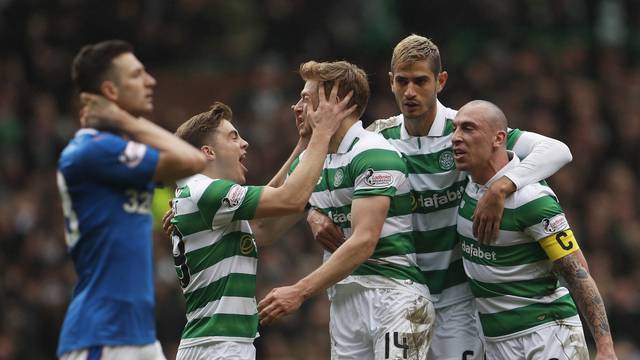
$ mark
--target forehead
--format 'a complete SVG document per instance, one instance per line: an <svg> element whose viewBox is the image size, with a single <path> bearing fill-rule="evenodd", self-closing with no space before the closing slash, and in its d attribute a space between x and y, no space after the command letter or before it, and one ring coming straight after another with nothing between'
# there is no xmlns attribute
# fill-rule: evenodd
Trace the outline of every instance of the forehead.
<svg viewBox="0 0 640 360"><path fill-rule="evenodd" d="M430 62L427 60L420 60L420 61L404 63L398 65L395 70L394 76L410 77L414 77L427 76L432 78L436 77L431 69Z"/></svg>
<svg viewBox="0 0 640 360"><path fill-rule="evenodd" d="M455 117L453 121L455 124L468 123L473 123L477 125L482 125L486 123L484 120L484 114L480 108L472 106L463 106L458 112Z"/></svg>
<svg viewBox="0 0 640 360"><path fill-rule="evenodd" d="M301 94L313 94L317 92L318 81L312 80L307 80L306 79L305 84L301 92Z"/></svg>
<svg viewBox="0 0 640 360"><path fill-rule="evenodd" d="M112 62L116 71L124 74L129 73L138 69L144 68L142 64L133 53L127 52L129 53L124 53L114 58Z"/></svg>
<svg viewBox="0 0 640 360"><path fill-rule="evenodd" d="M219 125L217 129L217 132L223 135L229 134L231 132L236 131L237 133L237 130L231 122L225 119L224 119L222 120L221 120Z"/></svg>

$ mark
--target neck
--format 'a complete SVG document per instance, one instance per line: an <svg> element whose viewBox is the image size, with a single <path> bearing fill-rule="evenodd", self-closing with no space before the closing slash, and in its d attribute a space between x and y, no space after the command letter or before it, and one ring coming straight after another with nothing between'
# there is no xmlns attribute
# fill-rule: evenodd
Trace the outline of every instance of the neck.
<svg viewBox="0 0 640 360"><path fill-rule="evenodd" d="M404 115L404 120L405 128L408 134L412 136L427 136L435 120L437 112L437 102L425 113L421 117L417 118L409 118Z"/></svg>
<svg viewBox="0 0 640 360"><path fill-rule="evenodd" d="M479 166L475 169L471 169L469 172L473 181L474 182L480 185L484 185L499 171L509 163L509 158L507 153L505 149L501 149L498 151L494 152L487 162Z"/></svg>
<svg viewBox="0 0 640 360"><path fill-rule="evenodd" d="M214 162L210 161L209 161L205 167L200 173L201 174L213 179L223 179L225 178L223 173L217 169Z"/></svg>
<svg viewBox="0 0 640 360"><path fill-rule="evenodd" d="M343 120L338 130L334 134L330 140L328 150L329 153L336 153L340 144L344 138L349 129L359 120L355 117L349 117Z"/></svg>

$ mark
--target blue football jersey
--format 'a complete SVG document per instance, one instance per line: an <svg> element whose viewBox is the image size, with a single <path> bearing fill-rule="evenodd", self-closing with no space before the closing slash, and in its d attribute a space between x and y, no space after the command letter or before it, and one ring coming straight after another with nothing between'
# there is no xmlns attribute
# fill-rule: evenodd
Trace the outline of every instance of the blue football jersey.
<svg viewBox="0 0 640 360"><path fill-rule="evenodd" d="M99 345L141 345L156 342L154 307L155 303L152 252L152 229L151 206L154 184L152 180L159 157L157 150L146 145L127 140L111 133L88 129L81 129L61 153L58 166L58 182L65 218L66 242L79 278L66 314L59 339L58 356L66 352Z"/></svg>

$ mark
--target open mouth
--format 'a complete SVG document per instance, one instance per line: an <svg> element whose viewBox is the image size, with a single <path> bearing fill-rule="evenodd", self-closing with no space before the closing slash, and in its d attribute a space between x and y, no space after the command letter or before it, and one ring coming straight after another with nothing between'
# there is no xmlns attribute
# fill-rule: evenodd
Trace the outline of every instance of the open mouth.
<svg viewBox="0 0 640 360"><path fill-rule="evenodd" d="M458 159L466 155L466 151L463 150L458 148L453 148L454 159Z"/></svg>
<svg viewBox="0 0 640 360"><path fill-rule="evenodd" d="M248 170L245 165L246 159L246 154L242 154L239 159L240 165L243 171L246 173L248 172Z"/></svg>

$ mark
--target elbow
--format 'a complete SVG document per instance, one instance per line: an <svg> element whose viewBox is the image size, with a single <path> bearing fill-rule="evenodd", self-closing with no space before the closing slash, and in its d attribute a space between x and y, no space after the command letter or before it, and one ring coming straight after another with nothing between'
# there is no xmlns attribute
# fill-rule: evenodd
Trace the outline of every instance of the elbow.
<svg viewBox="0 0 640 360"><path fill-rule="evenodd" d="M375 236L375 234L369 234L364 238L359 247L359 253L362 255L363 261L369 258L373 255L379 240L378 238L379 236Z"/></svg>
<svg viewBox="0 0 640 360"><path fill-rule="evenodd" d="M558 153L564 155L562 159L562 161L566 164L570 163L573 159L573 156L568 146L562 142L558 141Z"/></svg>

